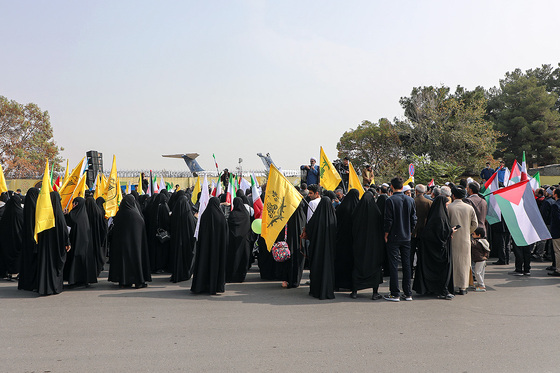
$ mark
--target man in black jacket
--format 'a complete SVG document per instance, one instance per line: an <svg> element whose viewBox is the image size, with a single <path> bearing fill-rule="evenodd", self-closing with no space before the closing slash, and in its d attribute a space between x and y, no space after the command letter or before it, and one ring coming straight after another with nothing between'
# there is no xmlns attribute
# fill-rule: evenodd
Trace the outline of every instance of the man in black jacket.
<svg viewBox="0 0 560 373"><path fill-rule="evenodd" d="M402 284L404 294L403 299L408 301L412 300L410 251L411 249L411 234L416 225L417 219L414 200L410 197L403 194L403 180L399 177L391 179L391 188L393 191L393 195L387 199L385 204L384 225L385 239L390 271L390 294L384 297L388 301L400 301L399 297L400 291L398 285L398 256L400 251L402 269L403 273Z"/></svg>

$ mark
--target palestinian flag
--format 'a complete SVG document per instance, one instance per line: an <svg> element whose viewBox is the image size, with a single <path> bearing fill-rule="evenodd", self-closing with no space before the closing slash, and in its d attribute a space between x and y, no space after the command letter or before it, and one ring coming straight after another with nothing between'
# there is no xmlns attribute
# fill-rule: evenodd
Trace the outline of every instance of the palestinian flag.
<svg viewBox="0 0 560 373"><path fill-rule="evenodd" d="M432 177L431 181L427 184L427 187L431 187L435 185L434 179Z"/></svg>
<svg viewBox="0 0 560 373"><path fill-rule="evenodd" d="M499 190L498 172L496 171L486 182L484 185L485 190L484 197L487 203L487 214L486 219L490 225L497 223L501 221L501 211L495 196L494 196L493 192Z"/></svg>
<svg viewBox="0 0 560 373"><path fill-rule="evenodd" d="M251 194L253 202L254 216L255 220L261 218L263 209L263 205L262 201L260 197L260 193L258 189L258 184L255 176L251 174Z"/></svg>
<svg viewBox="0 0 560 373"><path fill-rule="evenodd" d="M500 208L503 217L514 241L517 246L526 246L542 240L550 239L551 236L541 216L528 180L525 180L505 188L499 189L493 193Z"/></svg>
<svg viewBox="0 0 560 373"><path fill-rule="evenodd" d="M518 164L516 160L514 160L514 163L508 179L508 186L519 182L522 181L522 170L520 165Z"/></svg>

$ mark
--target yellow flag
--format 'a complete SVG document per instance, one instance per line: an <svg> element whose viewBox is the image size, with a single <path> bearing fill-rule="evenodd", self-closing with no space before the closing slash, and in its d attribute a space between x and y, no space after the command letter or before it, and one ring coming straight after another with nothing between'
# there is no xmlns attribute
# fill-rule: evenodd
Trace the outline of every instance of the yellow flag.
<svg viewBox="0 0 560 373"><path fill-rule="evenodd" d="M8 191L8 190L2 167L0 164L0 193L3 193Z"/></svg>
<svg viewBox="0 0 560 373"><path fill-rule="evenodd" d="M65 177L64 182L62 186L59 191L61 198L61 204L63 209L69 207L69 203L72 198L75 189L80 179L84 161L85 161L85 156L80 162L73 170L69 176Z"/></svg>
<svg viewBox="0 0 560 373"><path fill-rule="evenodd" d="M320 150L320 185L327 190L334 190L339 185L342 180L338 172L330 161L327 157L321 145Z"/></svg>
<svg viewBox="0 0 560 373"><path fill-rule="evenodd" d="M118 185L117 194L117 205L120 206L120 202L121 202L123 198L122 194L122 190L121 185L120 178L117 177L117 187Z"/></svg>
<svg viewBox="0 0 560 373"><path fill-rule="evenodd" d="M403 185L407 185L411 182L414 183L414 178L413 176L409 176L409 179L406 180L403 184Z"/></svg>
<svg viewBox="0 0 560 373"><path fill-rule="evenodd" d="M108 180L104 174L102 174L101 177L101 198L102 196L105 200L107 196L107 194Z"/></svg>
<svg viewBox="0 0 560 373"><path fill-rule="evenodd" d="M119 191L120 187L117 175L116 156L113 156L113 161L111 170L110 175L108 180L106 201L105 204L106 218L109 218L115 216L118 210L118 201Z"/></svg>
<svg viewBox="0 0 560 373"><path fill-rule="evenodd" d="M191 198L191 200L193 204L196 204L197 200L198 193L202 191L201 190L200 177L197 177L197 179Z"/></svg>
<svg viewBox="0 0 560 373"><path fill-rule="evenodd" d="M142 174L140 174L139 177L138 184L138 188L137 186L136 190L140 196L141 195L144 194L143 189L143 183Z"/></svg>
<svg viewBox="0 0 560 373"><path fill-rule="evenodd" d="M365 192L357 174L351 162L349 162L349 177L348 190L353 189L357 189L359 193L359 194L360 199Z"/></svg>
<svg viewBox="0 0 560 373"><path fill-rule="evenodd" d="M85 198L86 182L87 177L87 173L84 173L80 178L73 192L71 197L68 202L65 206L69 211L72 210L72 203L74 199L80 197Z"/></svg>
<svg viewBox="0 0 560 373"><path fill-rule="evenodd" d="M69 161L67 158L67 163L65 171L65 174L63 180L63 184L68 179L69 171Z"/></svg>
<svg viewBox="0 0 560 373"><path fill-rule="evenodd" d="M102 187L101 180L101 174L102 173L98 172L95 184L94 199L96 199L102 195L102 192L101 187Z"/></svg>
<svg viewBox="0 0 560 373"><path fill-rule="evenodd" d="M288 180L280 173L276 167L272 164L269 172L263 210L261 236L266 240L267 248L270 251L276 239L292 215L298 207L303 197Z"/></svg>
<svg viewBox="0 0 560 373"><path fill-rule="evenodd" d="M50 186L49 163L47 158L45 172L43 176L42 185L37 201L36 206L35 218L34 239L38 244L38 234L55 226L55 221L53 209L50 196Z"/></svg>

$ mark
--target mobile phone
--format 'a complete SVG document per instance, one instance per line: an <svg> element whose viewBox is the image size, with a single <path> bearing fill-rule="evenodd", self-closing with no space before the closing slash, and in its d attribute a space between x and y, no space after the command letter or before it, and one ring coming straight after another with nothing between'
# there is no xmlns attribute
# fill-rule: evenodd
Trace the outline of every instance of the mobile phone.
<svg viewBox="0 0 560 373"><path fill-rule="evenodd" d="M459 225L457 225L453 228L458 229L462 227Z"/></svg>

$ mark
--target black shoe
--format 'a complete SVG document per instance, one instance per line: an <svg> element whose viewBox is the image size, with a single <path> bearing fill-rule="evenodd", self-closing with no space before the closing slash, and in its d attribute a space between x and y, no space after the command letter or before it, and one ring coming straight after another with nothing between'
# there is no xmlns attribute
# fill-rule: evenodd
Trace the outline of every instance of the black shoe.
<svg viewBox="0 0 560 373"><path fill-rule="evenodd" d="M351 298L353 299L357 299L357 293L356 291L352 291L350 295Z"/></svg>
<svg viewBox="0 0 560 373"><path fill-rule="evenodd" d="M382 298L382 297L379 293L375 293L373 294L371 299L374 300L378 300Z"/></svg>
<svg viewBox="0 0 560 373"><path fill-rule="evenodd" d="M506 265L506 263L501 261L497 261L492 263L494 265Z"/></svg>
<svg viewBox="0 0 560 373"><path fill-rule="evenodd" d="M552 266L550 266L545 268L547 269L545 270L550 271L556 271L556 267Z"/></svg>
<svg viewBox="0 0 560 373"><path fill-rule="evenodd" d="M548 272L548 275L551 276L556 276L556 277L560 276L560 272L554 271L552 272Z"/></svg>
<svg viewBox="0 0 560 373"><path fill-rule="evenodd" d="M458 292L459 295L465 295L469 292L468 291L467 289L462 290L464 289L460 289Z"/></svg>

